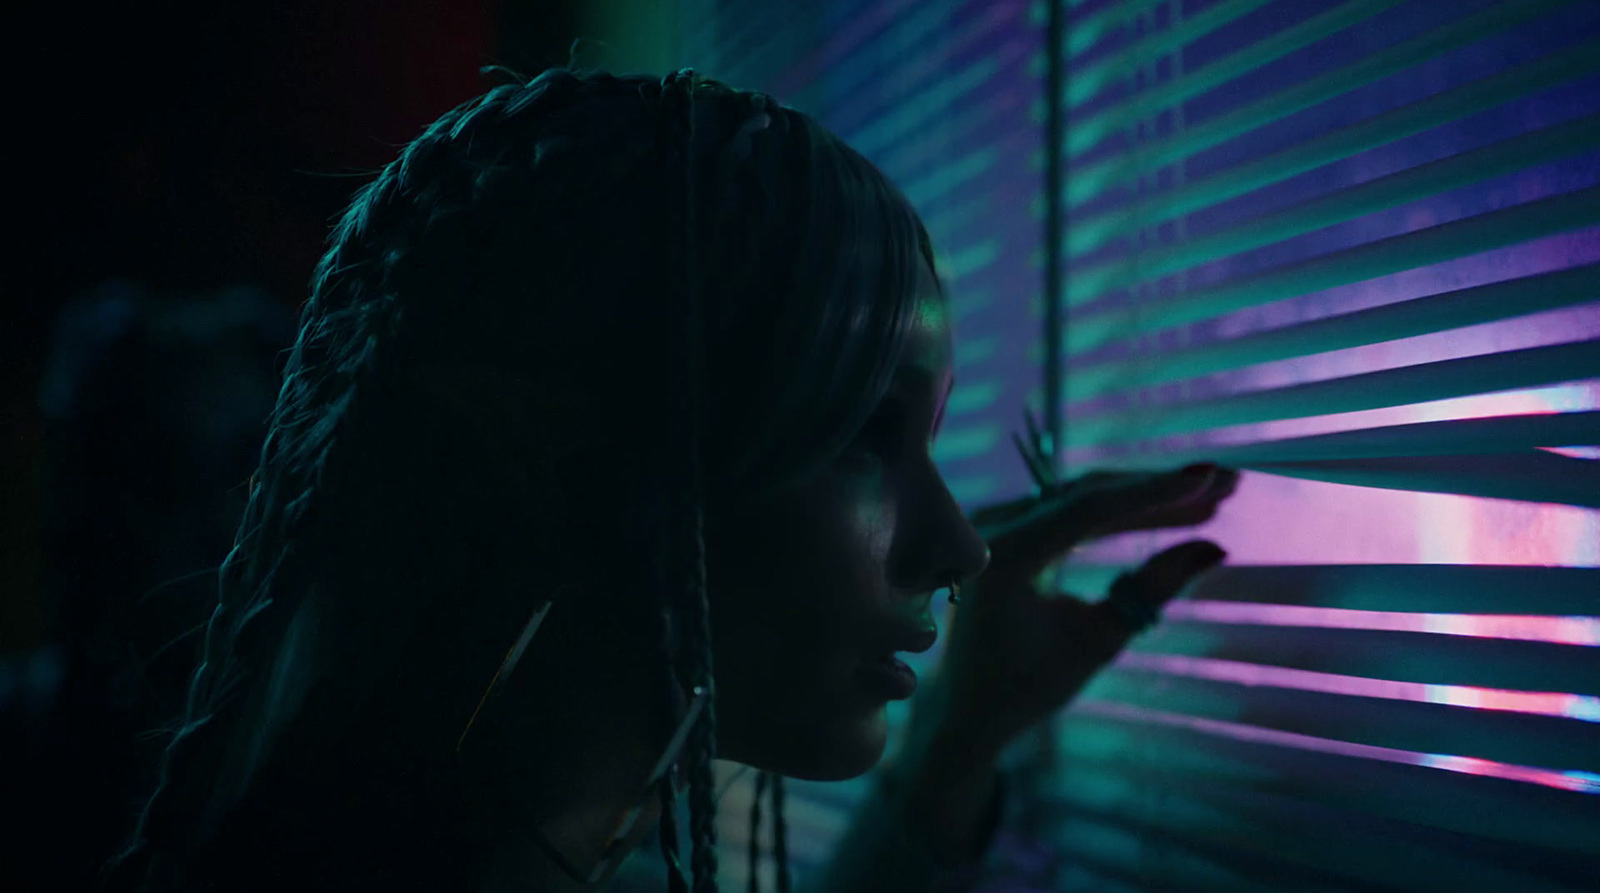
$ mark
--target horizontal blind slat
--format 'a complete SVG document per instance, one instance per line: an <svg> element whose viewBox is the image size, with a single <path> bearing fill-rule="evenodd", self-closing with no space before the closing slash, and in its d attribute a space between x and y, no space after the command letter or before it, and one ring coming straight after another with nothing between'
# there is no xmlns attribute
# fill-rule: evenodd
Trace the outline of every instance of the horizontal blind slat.
<svg viewBox="0 0 1600 893"><path fill-rule="evenodd" d="M1139 771L1160 782L1181 785L1186 781L1276 792L1352 809L1360 808L1394 819L1549 850L1600 856L1600 819L1590 795L1463 773L1322 753L1204 734L1186 728L1142 723L1121 717L1069 712L1059 720L1056 741L1064 765ZM1520 809L1506 810L1506 795L1515 791Z"/></svg>
<svg viewBox="0 0 1600 893"><path fill-rule="evenodd" d="M1067 238L1067 252L1070 258L1081 257L1115 239L1237 197L1307 171L1477 113L1600 70L1600 39L1593 39L1531 62L1413 102L1272 154L1168 190L1149 193L1126 205L1116 205L1074 216Z"/></svg>
<svg viewBox="0 0 1600 893"><path fill-rule="evenodd" d="M1371 611L1496 614L1573 615L1600 615L1600 568L1419 564L1281 565L1221 566L1200 577L1187 591L1191 598L1249 604L1273 604ZM1068 563L1058 569L1058 582L1071 592L1104 593L1116 575L1128 568L1112 565Z"/></svg>
<svg viewBox="0 0 1600 893"><path fill-rule="evenodd" d="M1600 773L1600 724L1574 719L1446 705L1343 695L1281 687L1251 686L1113 666L1100 674L1084 691L1082 701L1115 703L1164 712L1234 722L1286 732L1377 747L1432 754L1449 754L1567 772Z"/></svg>
<svg viewBox="0 0 1600 893"><path fill-rule="evenodd" d="M1595 508L1600 508L1600 462L1572 458L1534 450L1529 453L1479 456L1403 457L1380 459L1248 463L1244 467L1274 474L1331 483L1385 489L1449 494Z"/></svg>
<svg viewBox="0 0 1600 893"><path fill-rule="evenodd" d="M1207 658L1322 673L1407 682L1522 691L1567 692L1592 696L1600 695L1600 647L1579 645L1392 631L1187 622L1168 619L1135 641L1129 653Z"/></svg>
<svg viewBox="0 0 1600 893"><path fill-rule="evenodd" d="M1137 306L1120 306L1074 313L1063 335L1068 355L1085 353L1126 335L1172 329L1251 307L1454 259L1600 223L1600 187L1590 187L1362 244L1232 281ZM1158 322L1141 327L1141 318Z"/></svg>
<svg viewBox="0 0 1600 893"><path fill-rule="evenodd" d="M1600 723L1600 699L1593 695L1560 691L1515 689L1439 682L1419 682L1234 660L1218 656L1174 654L1137 649L1120 654L1113 665L1121 670L1264 690L1301 691L1403 704L1430 704L1469 708L1476 711L1574 720L1586 723Z"/></svg>
<svg viewBox="0 0 1600 893"><path fill-rule="evenodd" d="M1242 336L1163 351L1158 363L1142 358L1109 361L1070 368L1063 376L1063 392L1070 403L1121 390L1172 382L1247 366L1509 319L1600 300L1600 263L1434 294Z"/></svg>
<svg viewBox="0 0 1600 893"><path fill-rule="evenodd" d="M1284 462L1424 456L1510 454L1541 447L1590 446L1600 439L1600 411L1460 419L1406 424L1228 446L1205 446L1165 451L1160 456L1161 466L1204 460L1237 466L1253 466ZM1107 468L1146 468L1150 463L1148 457L1102 458L1098 463Z"/></svg>
<svg viewBox="0 0 1600 893"><path fill-rule="evenodd" d="M1138 251L1104 263L1085 263L1074 269L1068 294L1083 293L1082 303L1089 303L1110 294L1155 279L1341 223L1538 165L1593 151L1600 142L1600 113L1521 134L1495 143L1379 177L1219 231L1170 246Z"/></svg>
<svg viewBox="0 0 1600 893"><path fill-rule="evenodd" d="M1526 0L1515 3L1500 3L1328 73L1288 87L1275 94L1191 127L1172 137L1141 143L1124 153L1091 163L1069 164L1065 192L1065 205L1075 207L1117 182L1141 176L1266 124L1412 67L1427 60L1475 42L1487 36L1526 23L1576 0ZM1090 148L1085 130L1072 121L1066 136L1066 152L1072 157Z"/></svg>
<svg viewBox="0 0 1600 893"><path fill-rule="evenodd" d="M1121 443L1234 425L1366 410L1579 380L1600 371L1600 339L1437 361L1185 403L1154 404L1093 414L1073 413L1063 439L1067 448Z"/></svg>

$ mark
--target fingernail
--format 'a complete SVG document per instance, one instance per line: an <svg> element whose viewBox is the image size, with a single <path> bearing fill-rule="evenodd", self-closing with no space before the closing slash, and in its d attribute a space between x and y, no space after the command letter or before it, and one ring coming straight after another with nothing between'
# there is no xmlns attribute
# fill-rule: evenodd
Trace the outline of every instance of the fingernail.
<svg viewBox="0 0 1600 893"><path fill-rule="evenodd" d="M1191 476L1198 477L1213 473L1217 470L1218 466L1214 463L1208 462L1198 463L1188 465L1181 469L1181 473L1187 476Z"/></svg>

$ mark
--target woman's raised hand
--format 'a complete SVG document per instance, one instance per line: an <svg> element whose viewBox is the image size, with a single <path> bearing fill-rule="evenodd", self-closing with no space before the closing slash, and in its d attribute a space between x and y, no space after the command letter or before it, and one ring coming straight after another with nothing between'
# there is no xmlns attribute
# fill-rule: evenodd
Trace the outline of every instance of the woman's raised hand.
<svg viewBox="0 0 1600 893"><path fill-rule="evenodd" d="M991 561L982 576L960 587L961 606L952 614L945 653L935 680L941 709L936 710L947 730L959 726L958 737L995 755L1020 732L1062 710L1097 671L1120 652L1136 630L1129 616L1153 615L1194 577L1219 563L1226 554L1219 546L1204 540L1189 541L1158 553L1131 574L1119 589L1118 600L1137 599L1141 604L1090 603L1072 596L1041 592L1036 582L1040 574L1085 541L1119 532L1192 526L1208 520L1237 486L1237 472L1204 463L1168 473L1093 472L1064 484L1053 484L1042 494L978 510L970 518L991 549Z"/></svg>

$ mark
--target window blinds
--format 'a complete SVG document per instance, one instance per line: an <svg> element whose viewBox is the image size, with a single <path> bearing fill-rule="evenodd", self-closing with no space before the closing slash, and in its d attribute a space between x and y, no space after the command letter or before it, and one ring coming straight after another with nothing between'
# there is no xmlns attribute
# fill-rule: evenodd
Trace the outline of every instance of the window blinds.
<svg viewBox="0 0 1600 893"><path fill-rule="evenodd" d="M1579 890L1600 887L1600 372L1600 6L1579 2L1223 2L1063 3L1062 234L1060 455L1069 473L1091 467L1159 467L1209 457L1247 469L1239 494L1205 530L1234 554L1113 665L1056 724L1041 775L1038 831L1058 852L1046 885L1085 890ZM1186 533L1100 543L1060 570L1064 590L1099 593L1119 570Z"/></svg>
<svg viewBox="0 0 1600 893"><path fill-rule="evenodd" d="M1239 493L1199 534L1223 542L1232 556L1092 684L1070 711L1015 749L1021 847L1003 854L985 889L1124 890L1584 890L1600 886L1600 365L1600 5L1582 0L921 0L815 0L779 5L740 0L684 0L684 56L700 69L812 112L899 182L929 223L954 300L958 383L936 459L968 509L1026 492L1029 482L1006 442L1025 404L1051 420L1061 470L1164 467L1211 458L1246 469ZM869 779L836 784L790 783L789 824L797 881L826 857ZM1124 536L1082 549L1055 572L1060 589L1095 597L1120 570L1194 531ZM751 777L727 768L722 828L724 882L744 885Z"/></svg>

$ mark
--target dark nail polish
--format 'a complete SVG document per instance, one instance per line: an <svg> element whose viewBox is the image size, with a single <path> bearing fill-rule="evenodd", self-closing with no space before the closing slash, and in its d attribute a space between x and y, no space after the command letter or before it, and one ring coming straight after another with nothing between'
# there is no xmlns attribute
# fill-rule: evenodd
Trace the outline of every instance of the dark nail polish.
<svg viewBox="0 0 1600 893"><path fill-rule="evenodd" d="M1216 471L1219 467L1214 463L1207 462L1191 464L1186 466L1180 472L1185 475L1199 477Z"/></svg>

